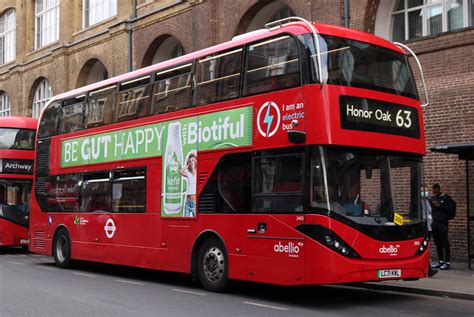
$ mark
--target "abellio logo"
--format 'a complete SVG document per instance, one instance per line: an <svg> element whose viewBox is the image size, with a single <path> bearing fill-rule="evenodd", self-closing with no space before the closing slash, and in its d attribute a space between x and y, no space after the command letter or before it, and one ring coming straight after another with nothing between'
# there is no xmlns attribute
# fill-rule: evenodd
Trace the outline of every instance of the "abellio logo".
<svg viewBox="0 0 474 317"><path fill-rule="evenodd" d="M389 245L387 248L384 244L380 249L379 247L379 253L384 254L390 254L392 256L396 256L398 251L399 245L393 246L395 245Z"/></svg>
<svg viewBox="0 0 474 317"><path fill-rule="evenodd" d="M278 253L286 253L291 257L298 257L298 253L300 252L300 247L304 246L301 242L296 245L292 242L288 242L285 246L280 240L279 243L274 245L274 251Z"/></svg>

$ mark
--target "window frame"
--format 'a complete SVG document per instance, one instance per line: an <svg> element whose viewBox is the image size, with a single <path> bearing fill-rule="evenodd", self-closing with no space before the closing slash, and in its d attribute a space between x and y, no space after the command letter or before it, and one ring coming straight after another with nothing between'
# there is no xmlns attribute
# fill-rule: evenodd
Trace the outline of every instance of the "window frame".
<svg viewBox="0 0 474 317"><path fill-rule="evenodd" d="M85 119L85 115L81 115L81 120L79 129L73 130L69 129L65 129L64 125L66 122L65 118L69 118L81 113L85 113L86 105L86 95L81 95L72 97L62 101L58 116L58 134L64 134L81 131L85 129L84 124ZM70 109L75 111L69 114L70 115L65 116L65 112ZM76 112L74 108L78 107L78 106L82 107L81 112Z"/></svg>
<svg viewBox="0 0 474 317"><path fill-rule="evenodd" d="M305 85L305 71L304 64L306 67L305 60L306 57L302 54L305 50L304 43L302 43L299 37L288 33L282 33L271 37L261 39L257 41L245 44L243 64L241 80L240 94L239 98L254 96L281 90L296 88ZM250 58L249 55L249 48L258 44L262 45L264 43L273 41L283 37L287 37L293 40L297 46L298 52L297 54L298 60L299 84L291 87L284 87L277 89L273 89L266 91L256 93L252 93L246 92L248 67Z"/></svg>
<svg viewBox="0 0 474 317"><path fill-rule="evenodd" d="M36 0L34 9L35 11L35 34L35 49L39 49L46 46L59 40L60 20L60 0ZM54 31L54 36L51 36L49 40L45 40L48 38L46 35L48 31ZM51 2L49 1L55 1L50 7L45 6ZM41 4L41 10L38 9L40 2ZM56 17L53 21L52 17ZM50 18L51 20L46 19Z"/></svg>
<svg viewBox="0 0 474 317"><path fill-rule="evenodd" d="M239 45L223 50L214 52L214 53L198 57L194 61L192 71L192 91L190 107L198 107L230 100L238 99L242 97L242 86L244 75L242 72L245 68L241 66L245 64L247 45ZM221 77L216 78L214 73L213 79L209 79L205 81L198 82L197 73L198 75L198 67L204 67L198 65L202 62L205 62L209 60L215 60L219 58L228 56L235 53L240 53L240 66L238 69L239 73L235 73L230 75L226 75ZM213 101L201 102L195 100L199 86L214 82L217 84L222 81L234 76L239 76L237 92L237 97L230 97L218 98L219 87L216 85L215 92L216 100Z"/></svg>
<svg viewBox="0 0 474 317"><path fill-rule="evenodd" d="M118 0L82 0L82 30L96 25L101 23L101 22L114 17L118 15ZM94 8L96 17L97 15L98 6L102 6L103 13L102 17L94 19L93 23L90 16L91 12L91 2L94 2L92 7ZM104 6L108 10L106 11L104 10Z"/></svg>
<svg viewBox="0 0 474 317"><path fill-rule="evenodd" d="M83 130L88 129L100 126L109 125L113 123L115 112L115 101L117 94L117 88L118 84L113 84L88 92L85 101L84 113L83 124ZM102 116L101 121L90 121L89 118L92 117L91 112L91 101L94 100L98 103L94 105L94 111L100 109L100 101L104 99L106 95L105 101L102 106ZM110 101L110 109L106 109L107 105ZM106 122L107 119L111 120L111 122ZM109 98L113 99L111 101L107 100ZM111 117L112 118L106 117L106 114Z"/></svg>
<svg viewBox="0 0 474 317"><path fill-rule="evenodd" d="M5 116L10 116L11 114L11 101L7 93L3 91L1 92L0 93L0 117Z"/></svg>
<svg viewBox="0 0 474 317"><path fill-rule="evenodd" d="M265 153L265 152L253 154L251 165L252 170L251 173L252 182L251 187L251 209L248 213L255 214L305 214L307 210L308 200L308 187L307 189L308 177L307 172L308 158L307 147L303 148L296 148L284 149L284 151L272 151ZM255 193L257 179L256 168L257 161L263 158L274 158L278 159L283 157L300 157L302 173L301 178L301 191L293 191L281 192L281 191L269 193ZM296 197L300 196L302 202L301 206L302 210L297 212L283 211L256 211L255 206L256 199L260 197L279 197L283 195L285 197Z"/></svg>
<svg viewBox="0 0 474 317"><path fill-rule="evenodd" d="M147 213L147 199L148 201L147 192L147 166L133 166L133 167L114 169L110 171L111 206L112 208L110 212L116 214L142 214ZM127 181L135 179L139 179L137 178L143 179L144 183L144 192L143 194L144 198L143 203L144 201L143 211L127 212L119 211L115 211L116 203L113 196L114 186L115 183L121 181ZM143 176L122 177L118 177L115 175L130 171L139 172L143 172ZM123 196L123 190L122 193Z"/></svg>
<svg viewBox="0 0 474 317"><path fill-rule="evenodd" d="M43 78L36 87L33 100L32 109L32 118L39 118L44 108L50 99L54 96L53 92L52 87L47 79Z"/></svg>
<svg viewBox="0 0 474 317"><path fill-rule="evenodd" d="M400 0L404 2L404 9L395 11L398 3L394 1L391 14L390 33L390 38L393 42L394 28L394 15L403 14L404 18L404 22L405 32L403 41L407 41L419 39L423 37L440 35L447 32L451 32L474 26L474 21L471 21L470 15L474 5L470 0L463 0L462 8L463 18L463 26L460 28L449 30L449 24L448 17L449 5L448 0L444 0L440 3L427 3L427 0L422 0L424 4L408 8L408 0ZM442 6L442 28L441 32L434 34L428 34L429 17L427 15L429 9L440 5ZM409 37L409 21L408 17L409 13L417 10L421 10L422 28L422 34L418 37Z"/></svg>
<svg viewBox="0 0 474 317"><path fill-rule="evenodd" d="M0 18L0 25L4 24L3 25L3 31L0 31L0 41L2 45L0 49L0 65L3 65L12 62L16 59L16 11L13 9L8 9Z"/></svg>
<svg viewBox="0 0 474 317"><path fill-rule="evenodd" d="M148 73L141 76L117 83L116 91L115 91L113 115L115 122L124 122L145 117L150 116L151 111L150 111L153 94L153 73ZM138 103L137 108L135 112L131 114L125 114L120 117L121 106L120 108L122 94L130 92L142 86L146 92L148 89L148 93L145 112L141 113L140 110L139 105L141 101L139 99L143 98L143 95L137 98L131 99L133 101L138 100L137 103ZM127 103L131 101L128 99Z"/></svg>
<svg viewBox="0 0 474 317"><path fill-rule="evenodd" d="M54 184L53 189L56 183L67 183L64 181L75 180L76 182L72 188L78 188L77 192L75 192L76 196L68 195L58 197L57 192L54 196L50 196L51 192L40 193L37 186L35 190L35 196L39 204L41 212L80 213L90 214L97 213L124 214L143 214L147 213L148 198L146 194L148 185L147 180L147 166L131 166L131 167L100 170L91 170L87 172L69 173L50 175L46 176L46 182L50 184ZM143 176L135 176L143 179L144 183L144 205L142 211L128 212L114 211L115 205L113 194L113 186L115 181L120 179L116 175L127 171L143 172ZM101 183L105 183L109 191L108 195L110 199L110 210L101 210L83 211L83 194L85 183L92 183L96 182L94 178L86 180L87 177L95 176L100 174L109 175L108 182L104 181L105 178L99 179ZM54 199L58 204L51 203ZM38 182L38 175L36 175L36 182ZM68 207L65 211L64 204ZM93 193L89 197L95 197Z"/></svg>
<svg viewBox="0 0 474 317"><path fill-rule="evenodd" d="M162 69L156 71L152 73L151 94L150 111L150 115L158 115L188 109L193 107L192 102L195 86L195 79L194 77L196 60L192 60L185 62L173 65L173 66ZM189 85L182 89L183 90L187 89L188 86L190 90L187 102L185 107L179 108L175 110L165 111L155 111L156 108L155 103L158 93L155 93L155 86L160 84L161 81L168 79L172 79L185 74L189 74ZM185 69L189 67L189 73L179 73L174 75L170 77L165 77L167 73L178 72L182 69ZM175 88L176 92L178 92L179 88Z"/></svg>

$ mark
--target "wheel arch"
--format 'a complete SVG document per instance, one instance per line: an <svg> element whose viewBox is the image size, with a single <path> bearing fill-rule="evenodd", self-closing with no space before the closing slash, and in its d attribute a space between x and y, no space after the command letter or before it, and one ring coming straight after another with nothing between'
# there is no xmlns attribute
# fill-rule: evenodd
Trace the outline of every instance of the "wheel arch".
<svg viewBox="0 0 474 317"><path fill-rule="evenodd" d="M70 237L69 231L66 225L64 224L59 224L56 228L52 238L51 245L51 254L54 254L55 240L58 233L61 229L64 229ZM72 241L71 242L72 244Z"/></svg>

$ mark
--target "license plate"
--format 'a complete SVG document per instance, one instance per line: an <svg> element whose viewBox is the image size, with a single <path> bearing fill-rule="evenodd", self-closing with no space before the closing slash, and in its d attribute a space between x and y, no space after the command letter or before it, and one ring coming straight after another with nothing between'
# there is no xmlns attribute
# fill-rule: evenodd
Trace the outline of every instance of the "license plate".
<svg viewBox="0 0 474 317"><path fill-rule="evenodd" d="M400 278L401 276L401 269L387 269L383 270L378 270L378 278L382 279L387 278Z"/></svg>
<svg viewBox="0 0 474 317"><path fill-rule="evenodd" d="M29 239L21 239L20 242L22 244L28 244L29 243Z"/></svg>

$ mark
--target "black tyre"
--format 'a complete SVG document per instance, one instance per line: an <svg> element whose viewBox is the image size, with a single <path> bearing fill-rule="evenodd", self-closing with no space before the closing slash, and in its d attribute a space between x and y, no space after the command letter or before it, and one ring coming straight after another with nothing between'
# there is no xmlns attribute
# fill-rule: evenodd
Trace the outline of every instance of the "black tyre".
<svg viewBox="0 0 474 317"><path fill-rule="evenodd" d="M223 243L219 240L215 238L206 240L200 247L198 255L197 266L197 271L199 280L205 289L215 292L221 292L228 286L228 258Z"/></svg>
<svg viewBox="0 0 474 317"><path fill-rule="evenodd" d="M53 248L53 255L56 265L61 268L67 268L71 266L71 240L69 235L66 229L61 228L57 233L54 239Z"/></svg>

